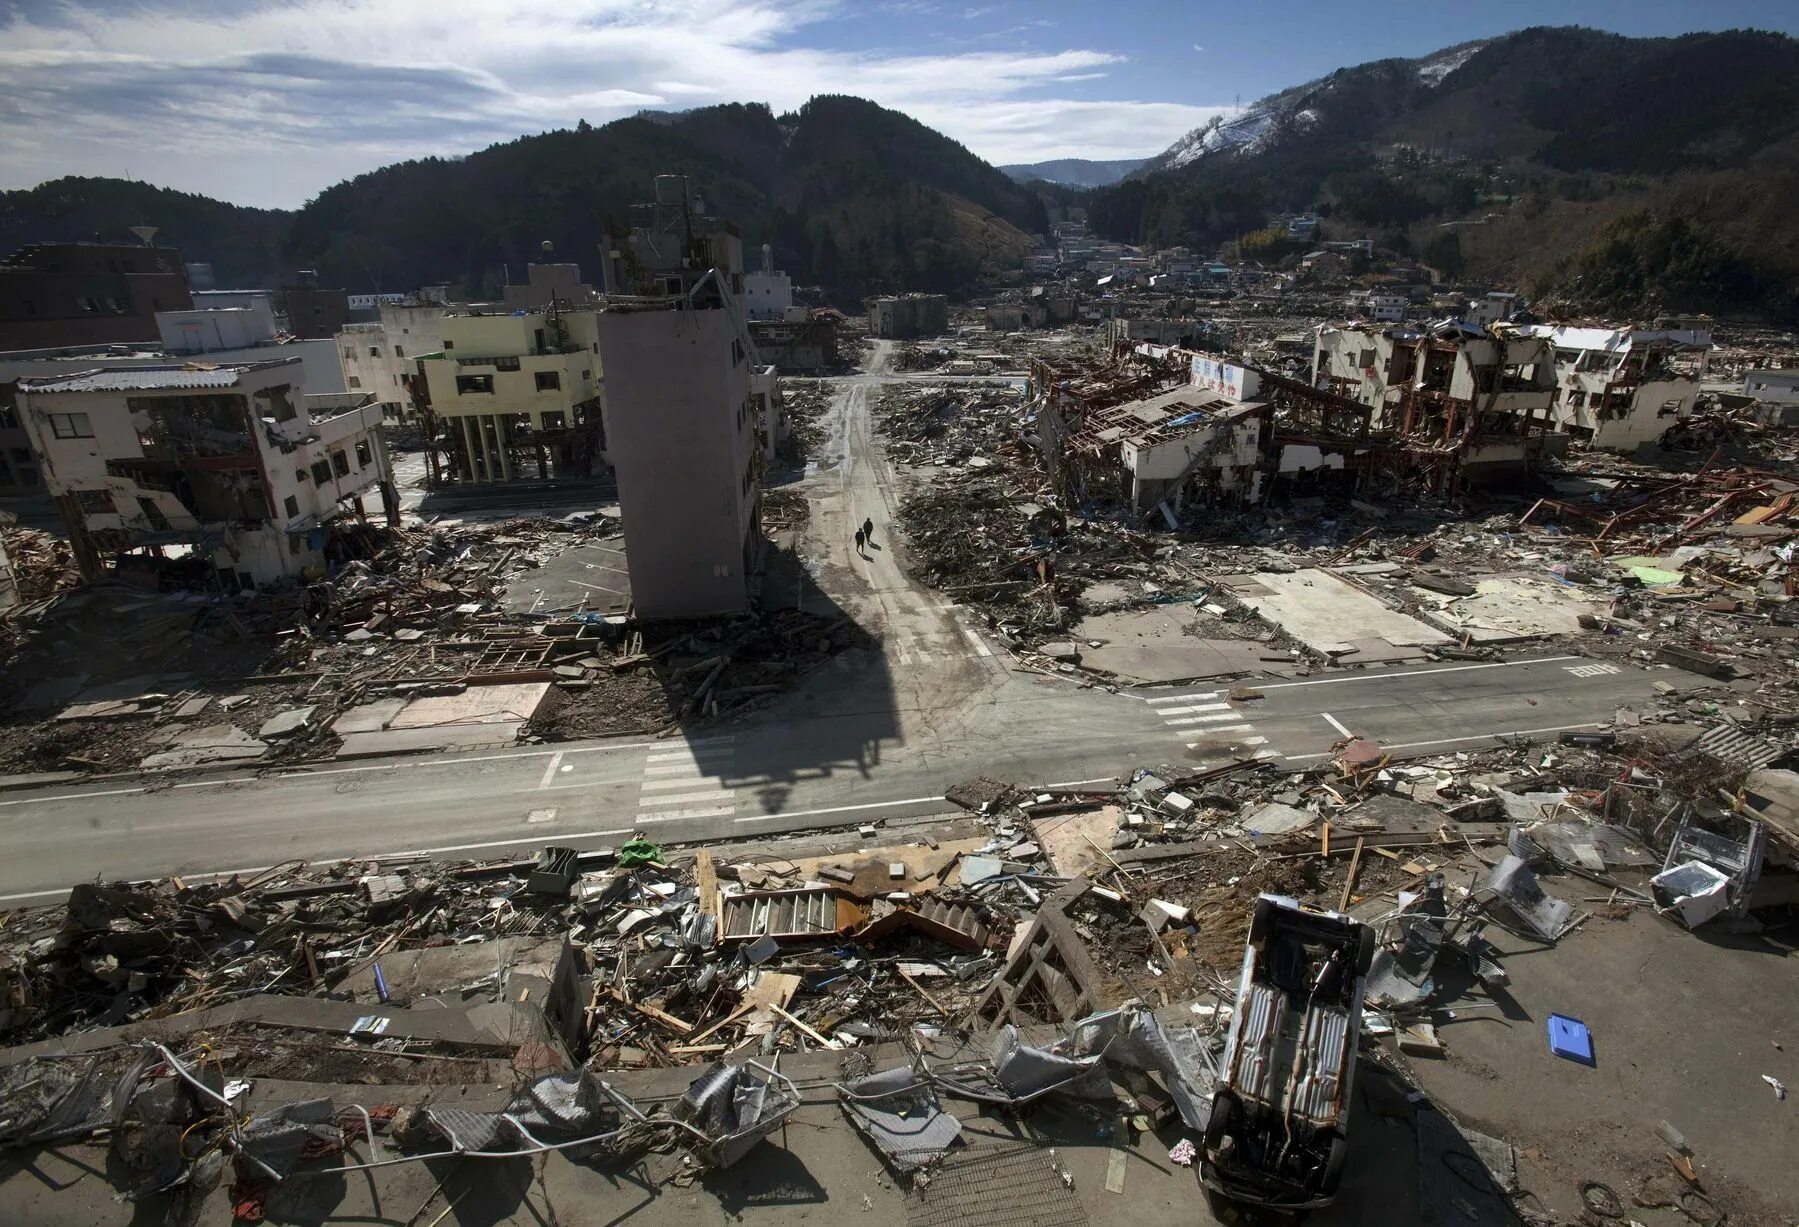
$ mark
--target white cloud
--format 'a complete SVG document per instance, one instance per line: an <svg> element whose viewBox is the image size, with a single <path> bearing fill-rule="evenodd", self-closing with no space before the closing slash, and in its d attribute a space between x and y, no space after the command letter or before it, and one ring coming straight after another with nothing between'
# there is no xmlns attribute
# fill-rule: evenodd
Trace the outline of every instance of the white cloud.
<svg viewBox="0 0 1799 1227"><path fill-rule="evenodd" d="M71 0L1 9L0 64L0 180L21 187L61 174L122 174L248 203L290 206L336 181L401 158L465 153L492 142L585 120L597 124L647 108L684 108L728 101L766 101L779 113L823 93L854 94L909 113L995 162L1151 155L1222 108L1063 96L1072 84L1089 96L1122 58L1108 50L1073 48L1050 52L860 53L807 45L807 28L824 19L855 21L858 0L403 0L184 0Z"/></svg>

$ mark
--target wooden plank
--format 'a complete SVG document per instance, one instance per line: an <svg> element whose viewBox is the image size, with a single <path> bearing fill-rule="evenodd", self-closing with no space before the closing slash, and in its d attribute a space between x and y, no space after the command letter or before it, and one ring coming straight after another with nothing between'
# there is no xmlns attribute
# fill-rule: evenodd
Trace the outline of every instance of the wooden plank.
<svg viewBox="0 0 1799 1227"><path fill-rule="evenodd" d="M715 867L709 851L702 849L695 855L695 868L701 913L708 916L718 916L718 881Z"/></svg>
<svg viewBox="0 0 1799 1227"><path fill-rule="evenodd" d="M1357 836L1352 858L1338 904L1337 911L1342 912L1347 910L1357 878L1366 840L1364 836Z"/></svg>
<svg viewBox="0 0 1799 1227"><path fill-rule="evenodd" d="M696 1043L712 1035L722 1028L734 1022L739 1020L759 1007L752 1004L740 1006L724 1018L708 1026L703 1030L689 1036L690 1044Z"/></svg>
<svg viewBox="0 0 1799 1227"><path fill-rule="evenodd" d="M920 984L916 979L901 968L894 968L901 977L943 1016L947 1017L951 1015L951 1011L940 1001Z"/></svg>
<svg viewBox="0 0 1799 1227"><path fill-rule="evenodd" d="M797 1029L827 1049L838 1050L842 1047L838 1042L826 1037L779 1006L771 1004L768 1008L774 1013L791 1024Z"/></svg>
<svg viewBox="0 0 1799 1227"><path fill-rule="evenodd" d="M629 1008L679 1032L685 1036L693 1032L693 1024L674 1016L646 1003L632 1001L617 990L611 990L611 996Z"/></svg>
<svg viewBox="0 0 1799 1227"><path fill-rule="evenodd" d="M1120 1146L1115 1145L1109 1148L1107 1171L1104 1185L1106 1192L1122 1195L1124 1191L1127 1170L1128 1152Z"/></svg>

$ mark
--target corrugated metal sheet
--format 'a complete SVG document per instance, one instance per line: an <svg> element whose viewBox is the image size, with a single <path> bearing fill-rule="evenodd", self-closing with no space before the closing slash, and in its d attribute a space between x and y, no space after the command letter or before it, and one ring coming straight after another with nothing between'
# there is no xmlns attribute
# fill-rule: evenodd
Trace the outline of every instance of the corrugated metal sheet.
<svg viewBox="0 0 1799 1227"><path fill-rule="evenodd" d="M36 393L87 392L227 388L236 386L240 373L255 368L246 365L220 367L209 369L167 368L145 368L89 371L69 378L37 382L25 381L21 390Z"/></svg>
<svg viewBox="0 0 1799 1227"><path fill-rule="evenodd" d="M1693 744L1692 749L1724 761L1737 763L1752 769L1763 767L1783 754L1787 748L1779 744L1747 733L1730 724L1721 724L1706 731Z"/></svg>

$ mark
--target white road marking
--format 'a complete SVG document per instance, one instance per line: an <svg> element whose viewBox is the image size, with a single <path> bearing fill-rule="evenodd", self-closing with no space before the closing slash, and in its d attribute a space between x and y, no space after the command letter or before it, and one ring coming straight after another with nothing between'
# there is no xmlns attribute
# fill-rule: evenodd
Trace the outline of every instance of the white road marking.
<svg viewBox="0 0 1799 1227"><path fill-rule="evenodd" d="M977 633L971 629L964 627L962 631L972 644L980 657L988 657L992 656L992 651Z"/></svg>
<svg viewBox="0 0 1799 1227"><path fill-rule="evenodd" d="M671 779L645 780L642 784L641 791L648 793L660 790L690 788L701 782L709 782L720 778L712 775L697 775Z"/></svg>
<svg viewBox="0 0 1799 1227"><path fill-rule="evenodd" d="M1206 700L1218 698L1219 691L1212 692L1162 696L1147 698L1146 702L1152 705L1157 705L1195 700Z"/></svg>
<svg viewBox="0 0 1799 1227"><path fill-rule="evenodd" d="M1491 740L1501 738L1605 727L1607 722L1593 722L1583 724L1508 731L1461 737L1405 743L1383 744L1381 748L1388 751ZM1329 752L1312 754L1283 756L1286 761L1302 761L1330 757Z"/></svg>
<svg viewBox="0 0 1799 1227"><path fill-rule="evenodd" d="M1255 736L1242 738L1242 743L1248 745L1266 745L1268 741L1267 737Z"/></svg>
<svg viewBox="0 0 1799 1227"><path fill-rule="evenodd" d="M734 822L741 823L776 820L784 818L803 817L852 812L915 804L944 802L945 798L941 796L926 796L908 799L900 799L862 804L801 811L788 811L739 817Z"/></svg>
<svg viewBox="0 0 1799 1227"><path fill-rule="evenodd" d="M1168 720L1164 722L1171 725L1202 725L1228 723L1242 723L1246 721L1246 717L1237 711L1225 711L1212 714L1194 716L1173 720Z"/></svg>
<svg viewBox="0 0 1799 1227"><path fill-rule="evenodd" d="M550 760L538 785L539 790L546 789L552 781L562 763L565 753L558 751Z"/></svg>
<svg viewBox="0 0 1799 1227"><path fill-rule="evenodd" d="M1225 702L1213 702L1176 707L1165 707L1157 709L1157 714L1165 718L1169 716L1203 712L1231 711L1229 704ZM1178 721L1166 721L1173 724Z"/></svg>
<svg viewBox="0 0 1799 1227"><path fill-rule="evenodd" d="M1564 671L1576 677L1587 678L1615 674L1621 672L1620 666L1607 663L1594 663L1580 666L1565 666Z"/></svg>
<svg viewBox="0 0 1799 1227"><path fill-rule="evenodd" d="M639 813L636 820L641 824L673 821L696 818L727 816L736 812L734 803L720 806L701 807L672 811Z"/></svg>
<svg viewBox="0 0 1799 1227"><path fill-rule="evenodd" d="M660 764L645 767L643 772L644 776L669 775L680 775L697 776L700 772L700 765L694 761L674 764Z"/></svg>
<svg viewBox="0 0 1799 1227"><path fill-rule="evenodd" d="M1573 654L1555 657L1521 661L1510 661L1383 674L1363 674L1285 683L1257 684L1255 689L1266 690L1366 681L1375 681L1422 676L1431 676L1469 671L1486 670L1585 659Z"/></svg>
<svg viewBox="0 0 1799 1227"><path fill-rule="evenodd" d="M1057 782L1041 786L1048 788L1063 788L1096 783L1116 783L1119 777L1115 776L1109 776L1092 779Z"/></svg>
<svg viewBox="0 0 1799 1227"><path fill-rule="evenodd" d="M1351 730L1344 725L1328 712L1320 712L1319 715L1327 722L1339 733L1346 737L1353 737L1354 735Z"/></svg>
<svg viewBox="0 0 1799 1227"><path fill-rule="evenodd" d="M660 796L642 796L639 801L639 806L659 806L689 803L735 803L735 794L729 791L713 789L709 791Z"/></svg>

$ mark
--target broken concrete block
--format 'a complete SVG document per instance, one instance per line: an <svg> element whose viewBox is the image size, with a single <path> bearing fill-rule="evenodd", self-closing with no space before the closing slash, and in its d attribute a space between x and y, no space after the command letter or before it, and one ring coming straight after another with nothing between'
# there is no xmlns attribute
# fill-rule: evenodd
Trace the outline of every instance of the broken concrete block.
<svg viewBox="0 0 1799 1227"><path fill-rule="evenodd" d="M1059 661L1078 662L1081 655L1080 646L1071 642L1060 641L1044 644L1039 650L1042 654Z"/></svg>
<svg viewBox="0 0 1799 1227"><path fill-rule="evenodd" d="M1316 815L1277 801L1266 804L1242 820L1242 826L1253 833L1270 836L1295 833L1307 830L1313 826L1317 819Z"/></svg>
<svg viewBox="0 0 1799 1227"><path fill-rule="evenodd" d="M306 727L316 709L313 705L281 712L264 723L257 734L262 740L274 740L295 735Z"/></svg>

